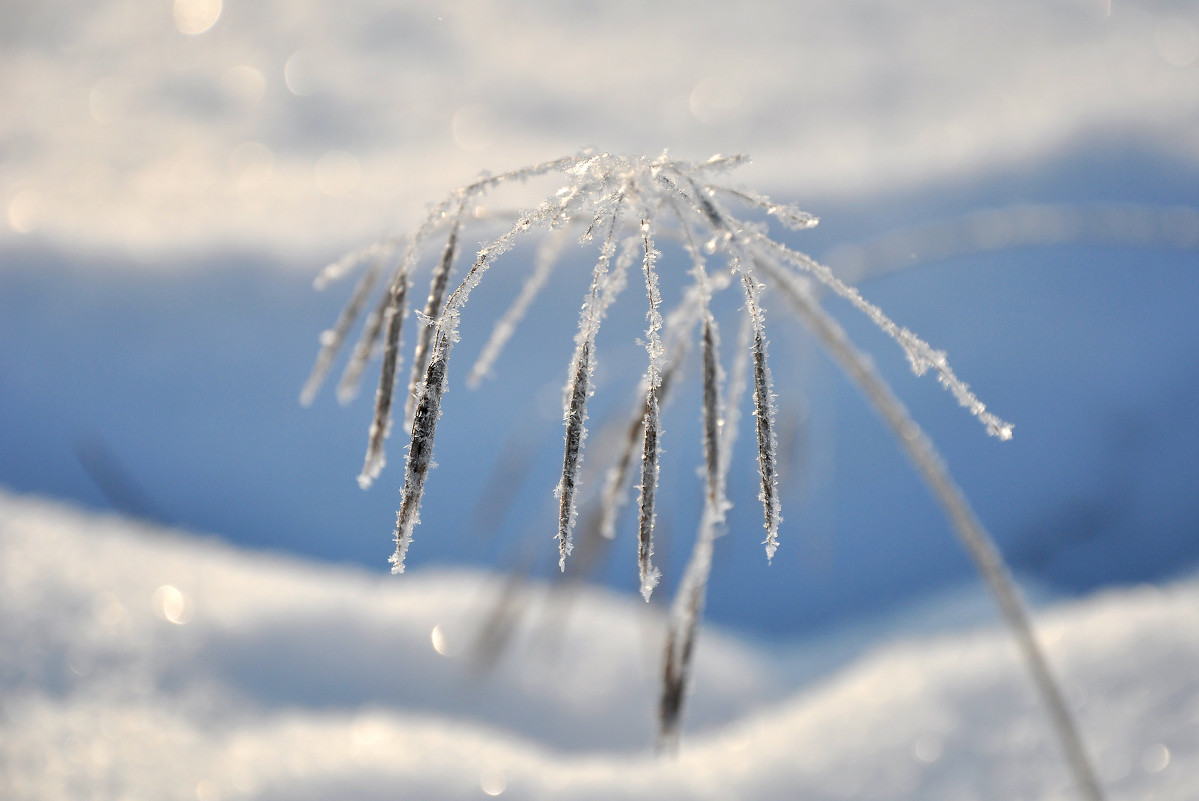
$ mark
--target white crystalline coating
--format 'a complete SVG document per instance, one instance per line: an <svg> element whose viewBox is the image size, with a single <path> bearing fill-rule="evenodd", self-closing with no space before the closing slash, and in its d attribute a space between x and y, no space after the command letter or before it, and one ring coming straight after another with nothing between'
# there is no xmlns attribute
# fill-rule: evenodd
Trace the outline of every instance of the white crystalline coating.
<svg viewBox="0 0 1199 801"><path fill-rule="evenodd" d="M643 428L646 414L645 401L648 395L648 386L644 375L636 395L636 411L625 427L626 434L619 453L606 472L600 506L600 535L610 540L615 538L617 519L628 503L627 486L635 454L644 441ZM664 402L667 392L680 368L689 348L688 334L694 323L698 307L699 295L692 286L683 302L666 320L667 337L671 344L664 347L668 354L664 361L658 396L659 405Z"/></svg>
<svg viewBox="0 0 1199 801"><path fill-rule="evenodd" d="M742 272L742 283L745 290L748 316L751 322L753 333L751 346L753 361L754 412L756 425L759 469L761 486L759 498L763 505L767 537L764 543L768 560L772 560L778 546L778 530L781 519L781 512L777 478L777 441L774 429L775 409L772 378L766 356L766 346L764 314L759 302L760 288L750 276Z"/></svg>
<svg viewBox="0 0 1199 801"><path fill-rule="evenodd" d="M622 192L611 197L607 212L607 232L593 271L592 282L580 314L580 324L576 339L576 350L565 391L564 406L564 420L566 428L562 475L555 494L559 502L559 524L557 538L559 542L559 568L564 572L566 559L573 549L572 533L577 517L576 492L582 460L583 445L586 438L586 406L594 370L593 353L595 338L609 302L614 298L620 287L610 288L608 267L615 253L615 235L624 197ZM622 270L615 271L615 282L623 284Z"/></svg>
<svg viewBox="0 0 1199 801"><path fill-rule="evenodd" d="M643 441L639 512L638 562L639 566L640 592L647 603L660 579L660 573L652 564L656 493L659 477L660 440L661 430L659 399L664 351L661 338L663 320L660 310L661 298L655 264L659 254L653 243L649 220L643 219L641 225L644 250L643 270L649 307L646 346L649 356L649 365L644 382L647 388L646 412L643 424Z"/></svg>
<svg viewBox="0 0 1199 801"><path fill-rule="evenodd" d="M703 441L707 503L715 507L722 506L724 499L724 489L721 477L722 452L720 446L720 434L722 423L720 389L722 378L718 352L719 336L716 323L706 307L701 333L702 355Z"/></svg>
<svg viewBox="0 0 1199 801"><path fill-rule="evenodd" d="M660 373L664 352L661 335L663 320L661 312L661 295L656 265L660 253L655 249L649 220L643 220L641 226L644 250L643 270L649 307L647 313L648 325L646 337L646 345L650 358L650 367L655 374Z"/></svg>
<svg viewBox="0 0 1199 801"><path fill-rule="evenodd" d="M707 272L704 258L696 243L691 226L680 208L676 199L671 198L669 202L679 220L684 236L684 246L692 260L692 273L695 279L693 289L702 322L701 329L703 401L703 442L708 503L718 508L723 505L723 487L720 478L720 432L721 418L720 385L722 374L717 353L719 342L718 327L709 307L713 286ZM717 283L720 290L727 286L727 276Z"/></svg>
<svg viewBox="0 0 1199 801"><path fill-rule="evenodd" d="M685 194L698 214L697 222L705 221L717 233L709 244L727 251L733 272L739 274L746 301L745 311L754 333L752 342L755 416L758 446L758 459L761 484L759 498L763 505L764 523L767 533L764 543L768 560L772 560L778 546L778 529L782 519L777 479L777 442L774 430L775 408L771 376L766 355L766 338L764 313L759 298L761 288L753 274L752 242L746 240L753 227L739 222L716 204L714 188L700 186L692 176L680 175L687 188Z"/></svg>
<svg viewBox="0 0 1199 801"><path fill-rule="evenodd" d="M779 220L790 230L805 230L816 226L819 222L819 218L793 205L776 203L767 196L747 189L712 185L711 189L734 197L746 204L760 209Z"/></svg>
<svg viewBox="0 0 1199 801"><path fill-rule="evenodd" d="M983 423L989 434L1003 440L1011 439L1014 426L987 411L985 406L955 374L948 364L945 353L934 349L908 329L900 327L876 306L863 298L856 288L848 285L835 276L829 268L815 261L805 254L786 247L760 234L750 234L767 255L781 258L814 275L818 280L867 316L879 328L898 342L903 349L915 374L922 375L930 368L935 369L942 384L947 387L962 406L967 409Z"/></svg>
<svg viewBox="0 0 1199 801"><path fill-rule="evenodd" d="M430 279L430 288L422 314L426 324L419 327L409 382L410 389L405 406L405 430L410 430L417 401L416 388L421 380L428 365L432 340L435 334L435 327L429 323L435 322L439 314L448 285L449 277L457 251L458 237L465 209L470 200L470 195L463 198L458 207L442 256Z"/></svg>
<svg viewBox="0 0 1199 801"><path fill-rule="evenodd" d="M735 154L728 156L717 154L700 163L693 165L689 165L696 174L709 171L725 172L749 162L749 156L744 154Z"/></svg>
<svg viewBox="0 0 1199 801"><path fill-rule="evenodd" d="M916 373L933 369L957 399L1002 440L1011 436L1011 425L993 416L949 367L945 355L893 321L817 262L770 239L763 224L736 217L718 204L717 196L724 196L795 228L811 227L817 218L797 208L751 190L710 183L709 176L744 163L745 156L715 156L698 164L673 159L666 153L655 159L587 151L496 175L484 175L433 205L408 242L383 299L368 316L363 334L350 359L338 393L344 401L351 395L364 365L381 341L384 361L361 483L368 484L383 466L382 444L390 425L390 401L398 362L398 337L408 282L429 237L444 226L451 228L441 260L433 273L416 344L407 396L408 422L413 423L419 394L431 394L424 380L432 338L455 342L462 308L488 268L524 234L539 228L555 230L513 307L502 317L470 376L472 385L485 373L516 323L531 308L570 229L579 220L587 222L580 241L604 235L590 293L584 302L564 400L566 435L563 478L557 490L561 508L559 538L563 555L570 549L582 448L586 437L586 409L596 357L595 336L607 310L625 284L624 277L632 258L628 239L619 259L613 257L634 210L645 246L646 292L651 302L646 343L650 358L645 390L647 415L639 424L641 438L661 434L645 427L667 363L662 334L664 323L650 231L660 226L663 209L672 213L691 261L694 283L680 309L689 308L687 322L677 329L689 331L702 319L705 467L708 503L720 507L724 488L718 486L720 393L719 361L715 358L716 320L707 309L710 295L728 285L727 275L716 281L707 276L704 253L723 253L740 276L752 329L753 392L768 555L776 549L779 514L772 389L759 287L753 270L760 255L799 265L860 310L900 344ZM537 206L518 215L509 230L484 245L459 285L449 293L448 276L465 210L491 188L554 172L561 174L565 183ZM388 239L351 254L325 269L317 281L323 284L368 259L375 261L339 321L328 333L303 399L310 400L353 319L360 316L384 255L391 253L399 240ZM605 507L620 508L627 468L610 470ZM614 512L607 509L600 529L609 537L614 531ZM643 475L656 478L656 460L643 453ZM643 518L642 529L652 532L652 511ZM420 497L416 487L405 489L406 496Z"/></svg>
<svg viewBox="0 0 1199 801"><path fill-rule="evenodd" d="M566 429L562 475L555 494L559 502L559 525L557 537L559 544L559 569L565 571L565 560L573 550L572 532L577 518L577 508L575 497L582 457L583 444L586 436L586 401L590 391L591 374L593 369L590 357L590 341L583 341L568 384L568 399L565 414Z"/></svg>
<svg viewBox="0 0 1199 801"><path fill-rule="evenodd" d="M458 286L445 302L445 307L438 321L439 329L455 338L460 311L494 260L514 246L519 235L537 227L547 227L564 216L568 216L578 201L574 196L562 198L552 198L542 203L533 210L521 213L508 231L485 245L479 250L474 263Z"/></svg>
<svg viewBox="0 0 1199 801"><path fill-rule="evenodd" d="M600 534L607 539L615 539L617 519L627 504L628 479L631 474L634 456L643 442L643 425L646 412L645 401L648 395L648 386L644 375L635 396L635 410L624 429L626 434L618 455L606 471L600 506ZM665 353L658 396L659 403L664 405L668 390L674 383L691 345L690 336L703 309L702 305L706 296L697 285L689 287L682 301L665 319L665 343L663 347ZM722 287L727 286L729 276L721 275L713 282Z"/></svg>
<svg viewBox="0 0 1199 801"><path fill-rule="evenodd" d="M446 369L452 341L447 337L441 337L436 342L419 396L414 418L411 443L407 452L405 480L401 495L401 504L398 511L394 539L397 548L390 560L393 573L404 573L406 554L411 541L413 528L419 520L419 508L427 475L432 466L432 452L434 435L441 412L441 404L446 385Z"/></svg>
<svg viewBox="0 0 1199 801"><path fill-rule="evenodd" d="M653 548L653 530L655 519L655 502L659 475L660 439L660 411L656 389L652 383L646 405L647 411L643 426L643 443L639 511L638 558L640 593L647 603L660 579L660 571L652 564Z"/></svg>
<svg viewBox="0 0 1199 801"><path fill-rule="evenodd" d="M501 319L470 377L473 382L486 372L517 321L534 307L562 240L581 231L580 242L600 241L600 251L582 307L565 389L563 472L557 488L559 565L564 568L577 518L588 400L594 385L597 331L624 286L640 239L649 312L645 342L649 362L641 386L641 404L603 490L602 534L613 536L617 511L623 506L638 442L641 447L638 562L642 593L647 599L660 577L651 560L660 462L663 399L693 336L702 349L704 496L700 530L672 610L660 708L661 743L676 736L711 565L713 540L724 532L729 454L738 423L737 399L752 388L767 556L777 550L780 515L773 391L759 273L786 299L877 406L941 503L1002 608L1050 713L1080 789L1092 801L1101 797L1062 696L1028 627L1023 608L994 549L921 432L815 301L803 272L848 301L898 342L915 372L934 371L953 396L1001 440L1011 437L1011 425L992 415L949 366L946 355L896 323L820 263L769 238L771 218L794 230L813 226L816 217L756 192L714 184L711 176L743 163L744 156L715 156L703 162L585 152L493 176L484 175L433 205L407 244L382 298L370 313L343 377L338 397L349 397L367 360L382 346L383 361L362 481L367 484L383 466L382 443L387 434L408 285L432 235L449 228L440 263L433 270L409 383L411 434L395 531L394 572L402 572L432 460L433 440L446 387L448 358L466 302L491 266L523 236L542 229L553 233L513 307ZM511 228L483 245L458 285L450 292L449 273L467 211L490 189L547 173L561 174L563 185L539 203L511 218ZM727 387L723 387L714 297L735 279L742 283L742 339ZM663 308L654 240L679 241L690 258L692 283L674 310ZM365 276L344 314L327 334L303 398L310 399L353 320L367 308L370 286L379 276ZM341 260L321 274L321 285L369 258L377 260L396 243L390 239ZM727 199L757 215L757 219L737 217L720 204ZM718 254L728 265L709 274L704 257Z"/></svg>
<svg viewBox="0 0 1199 801"><path fill-rule="evenodd" d="M384 317L386 332L383 357L373 417L368 433L368 445L363 468L358 478L359 487L367 489L385 465L384 442L389 435L392 421L391 409L395 388L395 378L398 372L400 359L399 354L400 336L406 309L407 275L399 274L388 293L389 301Z"/></svg>
<svg viewBox="0 0 1199 801"><path fill-rule="evenodd" d="M357 285L350 300L343 309L333 328L322 333L321 338L322 347L318 354L310 375L301 393L301 404L307 406L312 403L349 331L358 318L377 282L382 269L381 259L376 257Z"/></svg>

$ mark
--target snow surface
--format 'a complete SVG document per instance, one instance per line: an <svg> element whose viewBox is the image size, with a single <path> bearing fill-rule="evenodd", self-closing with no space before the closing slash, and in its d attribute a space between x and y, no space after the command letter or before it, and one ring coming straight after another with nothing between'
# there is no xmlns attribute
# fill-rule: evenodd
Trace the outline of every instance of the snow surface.
<svg viewBox="0 0 1199 801"><path fill-rule="evenodd" d="M860 196L1005 169L1099 141L1128 139L1194 168L1199 158L1194 130L1199 42L1193 5L1187 3L1019 0L963 5L952 0L855 0L818 4L757 0L731 6L675 0L647 3L625 0L518 3L468 0L446 3L382 0L177 0L173 3L138 0L46 1L0 4L0 198L8 225L0 228L0 242L31 234L71 248L161 253L216 245L307 254L330 243L358 247L390 223L405 228L428 202L486 169L501 171L589 147L702 159L715 152L747 151L757 160L742 180L785 199L834 194ZM218 12L207 26L184 24L171 7L207 7Z"/></svg>
<svg viewBox="0 0 1199 801"><path fill-rule="evenodd" d="M396 495L356 490L365 417L322 398L306 413L294 403L321 329L335 317L341 294L313 295L308 280L326 259L412 225L424 204L486 169L502 170L588 147L691 158L745 151L756 159L736 178L824 218L794 243L856 278L887 313L949 352L967 380L1018 426L1016 441L1000 447L971 431L936 386L912 386L896 353L878 350L878 363L938 442L1019 575L1052 595L1184 574L1196 568L1195 269L1199 36L1192 2L1084 0L964 4L943 0L703 3L330 0L45 0L0 5L0 484L214 530L244 544L383 568ZM799 431L790 521L800 521L766 572L758 543L726 538L713 575L711 618L771 640L757 645L706 628L680 762L660 763L647 756L663 620L634 598L591 589L566 597L537 585L514 595L538 622L490 673L480 674L460 649L489 619L503 578L474 572L428 573L428 564L506 564L518 523L487 540L473 530L461 488L480 486L480 432L524 434L560 466L560 429L531 438L539 412L518 387L547 387L555 406L563 377L548 355L496 363L501 378L439 438L440 481L431 490L422 561L402 580L264 555L11 497L1 497L0 798L336 798L539 797L1070 798L1062 768L1008 647L975 589L952 590L968 570L932 504L852 393L777 327L771 339ZM1195 584L1125 590L1046 612L1041 621L1114 798L1195 798ZM546 331L571 331L578 292L559 308L536 309ZM692 531L692 496L664 485L678 532ZM553 485L534 476L513 508L532 516ZM675 439L666 450L689 470L700 461ZM752 511L754 488L732 487L739 509Z"/></svg>
<svg viewBox="0 0 1199 801"><path fill-rule="evenodd" d="M1066 593L1175 575L1199 565L1195 405L1199 396L1195 187L1199 185L1199 39L1192 3L1091 0L965 4L941 0L697 3L332 0L47 0L0 4L0 390L0 485L212 531L248 545L383 567L396 506L397 457L371 494L356 488L371 391L343 412L327 392L306 412L294 403L323 329L334 321L348 288L312 293L309 282L321 265L384 234L411 230L425 204L486 169L499 171L588 147L690 158L744 151L755 159L732 179L821 215L822 225L787 240L857 281L871 302L948 354L961 375L1018 433L1003 447L976 435L932 382L913 383L895 349L851 314L841 318L935 441L1016 571ZM708 613L738 630L796 632L867 614L962 578L969 569L931 500L858 397L801 333L771 311L771 351L790 468L782 489L787 524L770 573L759 552L725 540L712 581L761 594L719 592ZM427 487L425 526L441 528L412 558L440 564L496 564L532 531L562 464L559 396L580 290L569 279L594 263L557 271L520 329L470 409L452 374L437 460L465 487L483 487L497 455L517 444L529 473L507 515L483 540L458 487L435 475ZM666 419L659 518L685 537L696 528L697 411L678 392ZM519 252L473 298L460 353L479 342L519 287ZM591 412L598 423L628 360L605 335ZM740 484L736 465L729 498L748 515L757 490ZM690 264L662 259L663 298ZM675 576L664 536L657 547L667 588ZM619 552L605 580L624 581ZM530 201L494 196L498 210Z"/></svg>
<svg viewBox="0 0 1199 801"><path fill-rule="evenodd" d="M529 585L513 596L528 612L511 647L488 672L470 655L480 629L495 630L490 614L502 580L490 574L427 572L392 578L242 550L208 539L5 493L0 498L0 793L4 799L475 799L489 797L575 799L1065 799L1073 797L1058 753L1005 634L990 626L932 636L911 630L830 671L805 669L829 643L812 641L762 647L710 628L701 635L687 731L678 760L658 760L649 753L653 688L664 621L658 612L631 598L592 588L571 593ZM1111 799L1187 800L1199 797L1199 579L1121 590L1044 610L1036 620L1074 705Z"/></svg>

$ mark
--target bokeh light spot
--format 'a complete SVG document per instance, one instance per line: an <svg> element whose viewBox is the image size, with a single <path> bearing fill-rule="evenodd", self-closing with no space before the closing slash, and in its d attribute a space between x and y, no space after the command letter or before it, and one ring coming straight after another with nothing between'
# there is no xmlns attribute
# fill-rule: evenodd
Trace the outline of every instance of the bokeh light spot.
<svg viewBox="0 0 1199 801"><path fill-rule="evenodd" d="M431 642L432 646L436 652L444 656L449 656L449 649L447 640L440 624L436 624L431 631Z"/></svg>
<svg viewBox="0 0 1199 801"><path fill-rule="evenodd" d="M190 600L178 589L171 585L162 585L155 590L152 596L152 604L156 612L165 620L176 625L182 625L190 621L192 616L192 608Z"/></svg>
<svg viewBox="0 0 1199 801"><path fill-rule="evenodd" d="M11 229L17 233L26 234L30 233L36 229L42 220L42 202L40 196L32 190L26 190L17 194L9 203L7 209L7 221Z"/></svg>
<svg viewBox="0 0 1199 801"><path fill-rule="evenodd" d="M507 777L503 771L493 768L487 768L482 771L480 777L480 787L485 794L493 797L501 795L507 789Z"/></svg>
<svg viewBox="0 0 1199 801"><path fill-rule="evenodd" d="M182 33L188 35L198 35L204 33L213 27L220 17L222 10L222 0L175 0L174 7L174 18L177 29Z"/></svg>
<svg viewBox="0 0 1199 801"><path fill-rule="evenodd" d="M315 69L316 55L310 50L300 50L293 53L286 61L284 67L284 77L286 86L291 93L297 96L305 96L315 94L317 87L315 76Z"/></svg>
<svg viewBox="0 0 1199 801"><path fill-rule="evenodd" d="M918 761L930 765L940 759L943 753L943 744L941 738L930 734L926 734L917 738L912 745L912 755Z"/></svg>
<svg viewBox="0 0 1199 801"><path fill-rule="evenodd" d="M1163 743L1156 743L1145 750L1142 755L1141 762L1141 766L1146 772L1153 773L1158 773L1164 770L1169 766L1171 759L1171 755L1169 750Z"/></svg>

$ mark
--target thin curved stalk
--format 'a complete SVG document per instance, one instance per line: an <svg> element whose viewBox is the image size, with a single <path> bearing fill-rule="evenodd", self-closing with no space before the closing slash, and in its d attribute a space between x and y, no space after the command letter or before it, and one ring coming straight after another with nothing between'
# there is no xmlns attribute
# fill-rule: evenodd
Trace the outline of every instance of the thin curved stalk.
<svg viewBox="0 0 1199 801"><path fill-rule="evenodd" d="M992 539L975 514L966 497L953 479L932 443L867 359L849 340L840 325L823 310L795 275L767 259L760 259L756 262L771 282L879 413L933 494L998 605L1001 615L1017 644L1035 686L1046 709L1080 793L1087 801L1103 801L1103 793L1065 696L1034 633L1025 603Z"/></svg>
<svg viewBox="0 0 1199 801"><path fill-rule="evenodd" d="M324 382L335 358L345 341L347 334L358 318L377 282L382 269L382 253L374 258L356 286L350 300L342 310L333 328L321 333L321 346L310 375L301 392L300 401L302 405L307 406L311 404L317 392Z"/></svg>
<svg viewBox="0 0 1199 801"><path fill-rule="evenodd" d="M457 251L459 234L465 209L470 199L468 194L459 205L441 258L431 276L430 287L423 313L420 318L420 326L414 353L409 384L410 390L405 407L405 429L410 430L417 402L416 389L428 366L431 346L435 332L435 322L439 315L448 285L449 277Z"/></svg>
<svg viewBox="0 0 1199 801"><path fill-rule="evenodd" d="M564 420L566 427L562 473L555 494L559 503L559 524L557 538L559 546L559 569L564 572L566 559L573 549L572 533L577 517L576 497L586 434L586 404L591 391L590 383L594 369L593 358L594 342L608 305L623 282L620 269L610 275L608 268L616 251L615 234L624 194L618 192L597 216L592 228L604 217L608 218L607 232L600 249L600 255L593 270L592 281L580 315L580 326L576 338L576 348L566 389Z"/></svg>
<svg viewBox="0 0 1199 801"><path fill-rule="evenodd" d="M389 435L392 421L391 409L395 386L395 378L399 364L399 348L402 325L406 312L406 300L408 285L408 275L400 271L396 276L387 294L389 301L384 315L386 331L382 364L373 418L368 431L368 446L363 468L358 478L359 487L367 489L385 465L384 442Z"/></svg>
<svg viewBox="0 0 1199 801"><path fill-rule="evenodd" d="M407 454L405 476L394 536L396 550L390 560L393 574L405 571L405 557L412 538L412 532L419 519L419 508L427 475L432 466L432 453L435 430L441 411L441 404L446 385L447 363L452 343L449 337L439 336L435 342L414 414L411 443Z"/></svg>
<svg viewBox="0 0 1199 801"><path fill-rule="evenodd" d="M660 310L661 300L655 264L658 254L653 244L649 219L643 219L641 226L644 250L643 269L649 306L649 324L646 337L646 348L650 357L645 382L647 388L646 411L643 426L644 437L643 441L639 517L638 560L641 595L648 602L660 579L660 573L652 564L656 493L659 477L659 468L661 428L659 397L662 380L662 363L665 356L661 336L663 320Z"/></svg>
<svg viewBox="0 0 1199 801"><path fill-rule="evenodd" d="M748 318L743 321L739 345L728 388L727 421L720 433L719 458L714 468L717 490L705 504L693 549L672 603L664 652L662 682L659 697L656 749L660 754L677 752L680 725L691 675L693 655L704 612L715 540L725 533L725 518L729 505L724 496L724 487L738 430L741 397L746 387L752 327Z"/></svg>

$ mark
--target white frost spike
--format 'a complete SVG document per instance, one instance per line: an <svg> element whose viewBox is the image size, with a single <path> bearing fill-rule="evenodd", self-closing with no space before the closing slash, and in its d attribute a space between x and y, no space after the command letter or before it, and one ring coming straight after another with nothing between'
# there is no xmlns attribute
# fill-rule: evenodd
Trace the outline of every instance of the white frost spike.
<svg viewBox="0 0 1199 801"><path fill-rule="evenodd" d="M831 270L803 253L788 248L758 233L748 232L758 246L779 256L813 275L823 284L848 301L868 317L879 328L898 342L903 349L915 374L922 375L931 367L937 371L941 383L951 391L960 404L978 418L985 426L989 434L1003 440L1011 440L1013 426L987 411L985 406L954 373L948 364L944 352L936 350L908 329L900 327L876 306L863 298L856 288L846 284L834 275Z"/></svg>
<svg viewBox="0 0 1199 801"><path fill-rule="evenodd" d="M446 372L451 343L450 337L440 336L436 341L424 381L421 385L413 422L412 437L407 456L405 478L394 536L397 549L390 560L393 573L403 573L405 568L404 561L412 536L413 529L419 519L419 508L425 482L432 463L432 447L446 383Z"/></svg>
<svg viewBox="0 0 1199 801"><path fill-rule="evenodd" d="M718 341L717 326L709 307L712 291L712 283L708 276L703 257L696 243L691 226L683 214L677 202L672 199L671 204L683 230L685 247L692 260L692 273L695 278L694 289L698 298L702 318L701 335L703 370L703 440L708 503L718 506L723 503L723 487L717 479L720 469L720 397L719 386L721 374L717 353Z"/></svg>
<svg viewBox="0 0 1199 801"><path fill-rule="evenodd" d="M672 311L665 321L666 338L670 345L663 348L669 353L662 369L658 397L660 406L665 403L669 390L679 373L690 344L690 334L698 318L705 314L712 286L726 288L730 279L725 273L710 281L698 282L689 288L681 304ZM601 504L600 535L610 540L615 538L617 518L627 503L626 483L632 467L633 456L638 444L643 441L644 401L648 393L644 378L637 397L637 411L626 428L627 434L618 456L607 470Z"/></svg>
<svg viewBox="0 0 1199 801"><path fill-rule="evenodd" d="M660 578L660 573L652 564L656 490L659 476L660 436L660 411L656 387L651 383L646 403L646 414L643 425L644 431L639 509L638 563L641 595L648 602Z"/></svg>
<svg viewBox="0 0 1199 801"><path fill-rule="evenodd" d="M588 396L591 370L590 357L590 342L584 341L578 355L569 386L569 400L566 412L566 430L562 476L556 492L559 502L559 529L557 537L560 551L559 568L564 572L566 559L573 549L572 532L577 515L575 500L583 443L586 436L586 400Z"/></svg>
<svg viewBox="0 0 1199 801"><path fill-rule="evenodd" d="M816 226L819 222L819 218L793 205L776 203L766 195L748 190L719 186L711 186L714 190L734 197L751 206L762 209L768 214L778 219L790 230L805 230Z"/></svg>
<svg viewBox="0 0 1199 801"><path fill-rule="evenodd" d="M336 355L341 348L349 331L359 316L377 282L382 266L380 259L375 259L359 281L350 300L343 309L333 328L323 333L321 337L322 347L319 352L311 373L301 393L301 404L307 406L311 404L316 394L326 377Z"/></svg>
<svg viewBox="0 0 1199 801"><path fill-rule="evenodd" d="M620 269L610 278L608 268L615 251L614 235L624 195L618 193L611 199L611 205L605 212L609 217L609 224L592 277L592 282L580 316L580 327L576 337L576 349L564 398L564 414L566 429L562 475L555 494L559 502L559 568L564 572L566 558L573 549L572 531L577 517L576 493L586 432L586 405L590 392L594 341L607 306L619 288L613 289L609 283L624 284Z"/></svg>
<svg viewBox="0 0 1199 801"><path fill-rule="evenodd" d="M707 497L708 504L718 508L723 502L724 490L720 479L721 467L720 431L721 427L719 386L721 377L718 355L718 335L715 322L706 308L701 332L703 371L703 440Z"/></svg>
<svg viewBox="0 0 1199 801"><path fill-rule="evenodd" d="M391 409L399 360L399 349L401 329L406 310L407 276L401 272L396 278L388 294L390 298L386 315L386 338L374 413L368 434L368 446L363 468L358 478L359 486L366 490L378 475L385 463L383 444L390 432L392 418Z"/></svg>
<svg viewBox="0 0 1199 801"><path fill-rule="evenodd" d="M778 491L776 459L777 445L773 424L774 420L774 398L769 367L767 363L764 315L759 303L760 290L754 279L742 272L742 280L747 300L747 312L753 323L753 339L752 343L754 399L761 490L759 497L763 504L767 537L764 543L768 560L772 560L778 546L778 528L782 518Z"/></svg>
<svg viewBox="0 0 1199 801"><path fill-rule="evenodd" d="M405 430L409 429L416 406L415 390L427 367L430 347L435 331L434 326L428 323L436 321L441 309L454 259L456 255L458 236L467 199L464 199L458 210L440 261L432 274L429 292L423 312L426 323L419 327L409 385L410 389L405 408Z"/></svg>
<svg viewBox="0 0 1199 801"><path fill-rule="evenodd" d="M659 581L660 573L652 564L656 492L659 476L660 438L661 430L658 392L660 388L663 348L660 334L663 322L659 307L661 302L655 265L658 254L653 245L649 220L643 220L641 226L645 254L643 268L649 305L646 347L649 354L649 365L646 376L647 394L642 457L641 488L639 503L639 538L638 542L640 591L647 603Z"/></svg>
<svg viewBox="0 0 1199 801"><path fill-rule="evenodd" d="M644 380L639 390L637 412L626 428L626 435L619 454L607 471L602 495L600 533L605 539L615 539L617 518L627 503L626 483L631 472L634 454L639 443L644 444L644 422L648 411L645 406L645 400L648 396ZM687 350L686 339L678 339L663 369L658 396L659 406L663 404Z"/></svg>
<svg viewBox="0 0 1199 801"><path fill-rule="evenodd" d="M723 172L749 162L749 157L744 154L735 154L728 156L717 154L702 162L692 166L696 172L707 170L712 170ZM666 160L664 155L663 160Z"/></svg>

